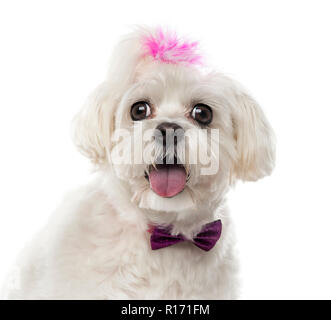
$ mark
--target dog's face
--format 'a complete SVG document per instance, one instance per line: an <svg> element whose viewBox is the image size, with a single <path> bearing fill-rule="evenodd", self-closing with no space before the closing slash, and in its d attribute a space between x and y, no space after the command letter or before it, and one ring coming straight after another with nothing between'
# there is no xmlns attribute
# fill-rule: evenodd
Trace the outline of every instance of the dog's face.
<svg viewBox="0 0 331 320"><path fill-rule="evenodd" d="M218 204L230 184L237 179L248 180L256 180L271 173L274 163L274 151L272 131L258 104L243 90L239 84L219 73L208 73L184 63L173 63L142 54L141 35L137 34L122 43L115 51L112 61L109 79L98 88L82 112L78 115L75 136L79 148L89 157L107 170L112 170L119 179L126 183L134 201L142 208L150 210L179 212L208 205Z"/></svg>

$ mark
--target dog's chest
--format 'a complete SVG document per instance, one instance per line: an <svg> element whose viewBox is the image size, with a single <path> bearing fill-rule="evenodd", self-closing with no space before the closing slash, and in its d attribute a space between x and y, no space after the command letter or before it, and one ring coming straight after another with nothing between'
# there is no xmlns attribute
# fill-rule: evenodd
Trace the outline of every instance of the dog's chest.
<svg viewBox="0 0 331 320"><path fill-rule="evenodd" d="M221 253L221 248L218 243L211 251L206 252L196 247L190 242L179 243L175 245L157 250L152 250L150 246L150 234L146 232L140 232L136 230L123 231L117 241L113 243L111 247L96 250L92 256L106 252L105 257L95 256L94 261L98 261L98 265L94 265L93 268L97 268L105 278L98 289L106 293L107 298L138 298L142 299L147 298L153 299L168 298L183 298L187 297L196 298L202 297L201 292L205 294L206 298L216 294L218 290L217 286L221 279L221 273L225 266L222 266Z"/></svg>
<svg viewBox="0 0 331 320"><path fill-rule="evenodd" d="M231 293L228 280L232 277L232 261L229 255L230 250L225 250L225 233L212 250L206 252L189 242L184 242L156 250L151 250L150 235L145 228L140 228L134 223L124 223L118 214L105 214L97 215L93 212L84 220L81 216L74 222L80 226L75 233L69 232L72 228L71 223L65 233L61 231L61 235L54 244L54 250L48 250L51 268L47 269L45 281L51 283L51 296L62 296L97 299L204 299L224 298L222 292Z"/></svg>

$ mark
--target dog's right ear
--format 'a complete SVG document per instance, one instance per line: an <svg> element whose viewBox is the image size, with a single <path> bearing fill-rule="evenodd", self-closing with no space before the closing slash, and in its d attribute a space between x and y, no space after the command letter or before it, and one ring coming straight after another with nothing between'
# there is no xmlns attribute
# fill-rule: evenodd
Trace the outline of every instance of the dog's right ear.
<svg viewBox="0 0 331 320"><path fill-rule="evenodd" d="M113 121L112 112L113 108L111 104L110 95L109 84L105 81L95 89L90 96L80 112L75 117L73 120L73 139L75 144L80 152L91 160L93 163L100 164L104 163L107 159L107 149L110 144L110 136L113 129Z"/></svg>
<svg viewBox="0 0 331 320"><path fill-rule="evenodd" d="M102 164L110 161L108 157L110 153L111 141L111 136L114 129L114 119L116 107L125 91L133 81L136 67L140 60L142 54L140 40L140 33L136 32L125 37L114 49L111 57L106 81L99 85L89 97L86 103L74 119L73 124L73 139L75 144L81 153L92 160L93 163Z"/></svg>
<svg viewBox="0 0 331 320"><path fill-rule="evenodd" d="M151 31L143 28L139 28L122 39L114 49L110 60L109 69L107 76L107 80L98 87L95 90L89 97L87 102L83 108L74 119L73 135L73 139L80 152L92 160L93 163L101 164L109 161L108 157L110 153L111 141L111 136L114 129L114 117L117 106L122 96L130 85L134 82L137 67L141 61L146 60L141 39L149 35Z"/></svg>

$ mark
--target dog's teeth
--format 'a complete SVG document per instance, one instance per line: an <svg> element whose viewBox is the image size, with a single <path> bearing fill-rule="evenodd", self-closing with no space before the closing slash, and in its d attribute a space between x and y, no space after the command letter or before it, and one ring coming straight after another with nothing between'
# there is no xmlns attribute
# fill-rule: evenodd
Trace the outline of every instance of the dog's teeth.
<svg viewBox="0 0 331 320"><path fill-rule="evenodd" d="M190 173L190 170L188 169L190 169L188 164L185 164L184 167L187 175L191 174Z"/></svg>

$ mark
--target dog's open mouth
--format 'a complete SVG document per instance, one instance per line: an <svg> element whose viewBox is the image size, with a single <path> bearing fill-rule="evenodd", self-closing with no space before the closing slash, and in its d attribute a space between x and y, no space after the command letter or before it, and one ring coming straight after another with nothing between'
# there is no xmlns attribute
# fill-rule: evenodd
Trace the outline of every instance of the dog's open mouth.
<svg viewBox="0 0 331 320"><path fill-rule="evenodd" d="M151 166L149 168L149 172L147 177L150 183L150 186L153 191L160 196L169 198L175 196L184 190L188 177L185 169L183 165L179 164L160 164L155 167Z"/></svg>

